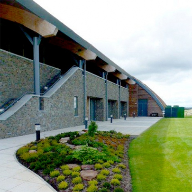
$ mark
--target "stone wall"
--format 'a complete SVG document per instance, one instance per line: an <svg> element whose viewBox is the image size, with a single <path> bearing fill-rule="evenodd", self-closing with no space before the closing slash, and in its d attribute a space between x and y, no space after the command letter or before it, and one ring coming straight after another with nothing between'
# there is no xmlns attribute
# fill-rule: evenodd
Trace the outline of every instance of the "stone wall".
<svg viewBox="0 0 192 192"><path fill-rule="evenodd" d="M0 106L10 99L11 98L18 98L22 96L23 94L28 93L32 93L34 92L33 67L33 61L31 60L17 55L0 49ZM44 64L40 63L40 83L41 87L43 86L49 81L56 75L60 72L60 69L55 68Z"/></svg>

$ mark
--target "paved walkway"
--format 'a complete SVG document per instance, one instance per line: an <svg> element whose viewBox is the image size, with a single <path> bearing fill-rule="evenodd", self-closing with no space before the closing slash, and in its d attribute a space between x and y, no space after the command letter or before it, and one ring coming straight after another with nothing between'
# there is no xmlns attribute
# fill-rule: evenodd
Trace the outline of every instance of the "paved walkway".
<svg viewBox="0 0 192 192"><path fill-rule="evenodd" d="M22 146L30 142L35 140L35 134L32 134L24 136L16 137L5 139L0 139L0 192L51 192L56 191L42 179L40 177L17 162L15 155L16 150ZM126 122L124 119L117 120L113 120L113 123L110 123L110 121L104 122L98 122L99 130L116 130L116 131L132 135L139 135L153 124L157 122L161 118L155 117L139 117L135 118L127 118ZM78 126L76 127L66 128L58 130L50 131L45 132L41 133L41 138L49 136L58 134L62 132L75 131L79 131L85 128L83 126Z"/></svg>

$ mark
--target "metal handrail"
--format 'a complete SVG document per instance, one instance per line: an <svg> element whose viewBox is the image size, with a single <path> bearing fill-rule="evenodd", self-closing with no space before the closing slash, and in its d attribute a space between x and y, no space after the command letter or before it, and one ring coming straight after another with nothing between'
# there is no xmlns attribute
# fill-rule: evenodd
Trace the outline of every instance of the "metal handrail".
<svg viewBox="0 0 192 192"><path fill-rule="evenodd" d="M0 107L0 109L3 109L3 111L0 111L0 115L4 113L5 112L20 100L26 95L32 94L34 95L35 93L34 92L30 93L25 93L21 95L23 96L18 97L20 98L15 99L13 103L12 103L5 108L2 107L7 103L8 103L9 100L12 100L10 99ZM69 72L72 68L77 67L78 66L73 65L69 70L62 75L61 76L61 72L59 72L56 76L60 74L60 78L58 79L49 87L48 88L44 93L43 92L41 96L40 94L40 98L42 96L50 90L55 84ZM51 80L46 84L47 85ZM55 76L52 78L53 79Z"/></svg>

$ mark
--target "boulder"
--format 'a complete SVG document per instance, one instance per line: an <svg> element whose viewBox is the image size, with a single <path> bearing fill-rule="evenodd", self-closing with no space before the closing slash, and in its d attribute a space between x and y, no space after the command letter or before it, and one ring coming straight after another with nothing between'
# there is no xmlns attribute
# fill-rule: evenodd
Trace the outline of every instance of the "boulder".
<svg viewBox="0 0 192 192"><path fill-rule="evenodd" d="M29 153L37 153L37 151L35 150L29 150Z"/></svg>
<svg viewBox="0 0 192 192"><path fill-rule="evenodd" d="M68 137L64 137L66 138L62 138L58 141L61 143L67 143L68 140L69 142L70 138Z"/></svg>
<svg viewBox="0 0 192 192"><path fill-rule="evenodd" d="M96 177L98 173L97 171L91 170L82 170L80 173L80 174L84 181L85 180L90 181L91 180L95 178L96 178Z"/></svg>
<svg viewBox="0 0 192 192"><path fill-rule="evenodd" d="M94 170L94 165L82 165L81 168L83 170Z"/></svg>
<svg viewBox="0 0 192 192"><path fill-rule="evenodd" d="M73 169L75 167L80 166L76 164L67 164L69 167L69 169Z"/></svg>
<svg viewBox="0 0 192 192"><path fill-rule="evenodd" d="M65 143L66 145L72 149L75 149L77 147L74 145L70 145L72 144Z"/></svg>

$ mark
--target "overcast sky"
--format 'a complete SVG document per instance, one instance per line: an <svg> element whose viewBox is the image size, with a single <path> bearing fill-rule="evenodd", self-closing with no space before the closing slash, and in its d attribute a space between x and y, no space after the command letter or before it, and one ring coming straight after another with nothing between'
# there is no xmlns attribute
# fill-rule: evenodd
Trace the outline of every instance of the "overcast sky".
<svg viewBox="0 0 192 192"><path fill-rule="evenodd" d="M160 96L165 101L167 105L177 105L187 107L192 107L192 0L102 0L34 0L79 35L86 40L126 71L146 84Z"/></svg>

